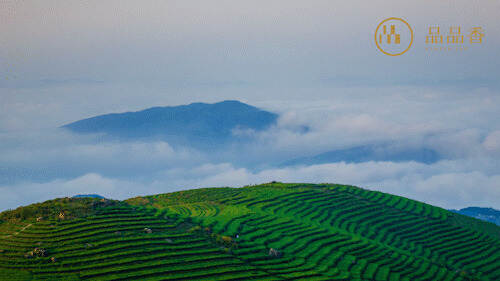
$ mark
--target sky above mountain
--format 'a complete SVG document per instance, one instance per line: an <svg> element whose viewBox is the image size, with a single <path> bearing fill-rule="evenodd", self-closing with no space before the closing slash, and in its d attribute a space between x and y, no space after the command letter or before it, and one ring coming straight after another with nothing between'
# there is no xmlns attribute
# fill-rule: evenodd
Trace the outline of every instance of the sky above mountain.
<svg viewBox="0 0 500 281"><path fill-rule="evenodd" d="M500 24L497 19L500 1L351 1L345 2L317 1L313 4L297 1L210 2L162 1L64 1L3 1L0 8L0 186L2 209L60 196L96 193L113 199L211 185L242 185L274 180L348 183L401 195L449 208L476 206L500 208L500 124L500 95L499 91L500 63ZM244 148L232 147L215 155L189 147L176 147L164 140L109 141L95 135L76 135L56 128L74 121L109 113L138 111L153 107L186 105L196 102L214 103L225 100L238 100L279 115L275 126L256 132L242 130L234 133L255 140ZM309 157L326 152L389 143L393 149L426 147L440 154L439 161L428 163L382 159L357 163L326 163L289 167L277 167L272 164L296 158ZM483 26L486 33L484 43L465 51L443 52L425 52L425 38L429 25ZM400 57L389 57L379 52L373 42L373 33L379 21L392 16L404 17L414 28L415 42L409 52Z"/></svg>

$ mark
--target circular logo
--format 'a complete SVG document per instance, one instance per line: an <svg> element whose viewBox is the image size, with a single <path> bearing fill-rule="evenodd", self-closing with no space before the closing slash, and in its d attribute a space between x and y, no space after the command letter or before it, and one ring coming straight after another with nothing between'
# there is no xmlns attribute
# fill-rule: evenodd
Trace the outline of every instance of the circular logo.
<svg viewBox="0 0 500 281"><path fill-rule="evenodd" d="M413 42L413 31L408 23L404 20L400 18L392 17L384 20L377 26L374 37L377 48L382 52L387 55L392 56L398 56L403 54L409 50Z"/></svg>

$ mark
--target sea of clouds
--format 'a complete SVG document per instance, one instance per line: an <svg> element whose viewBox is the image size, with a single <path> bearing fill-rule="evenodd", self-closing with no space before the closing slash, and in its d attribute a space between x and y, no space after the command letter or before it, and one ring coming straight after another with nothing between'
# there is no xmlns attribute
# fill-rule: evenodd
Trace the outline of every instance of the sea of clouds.
<svg viewBox="0 0 500 281"><path fill-rule="evenodd" d="M477 89L466 92L409 87L405 88L363 89L336 89L331 98L292 99L285 103L278 100L262 99L255 102L258 106L281 114L277 124L262 132L245 132L252 141L244 146L228 147L222 151L198 151L188 147L174 147L163 141L103 141L100 135L76 135L58 128L62 123L42 127L35 124L51 124L51 120L57 120L57 113L44 119L36 108L67 108L59 113L60 120L69 118L67 112L82 107L71 100L64 100L44 106L41 100L19 99L17 106L21 111L5 106L0 116L2 126L0 130L0 205L2 210L58 197L95 193L111 198L122 199L140 195L153 194L200 187L219 186L242 186L272 181L350 184L400 195L447 208L459 208L469 206L480 206L500 208L500 165L500 126L492 120L499 120L500 95L488 89ZM389 143L398 149L406 147L427 147L435 150L442 156L437 163L393 162L333 163L291 167L281 167L275 164L297 157L314 155L325 151L378 143Z"/></svg>

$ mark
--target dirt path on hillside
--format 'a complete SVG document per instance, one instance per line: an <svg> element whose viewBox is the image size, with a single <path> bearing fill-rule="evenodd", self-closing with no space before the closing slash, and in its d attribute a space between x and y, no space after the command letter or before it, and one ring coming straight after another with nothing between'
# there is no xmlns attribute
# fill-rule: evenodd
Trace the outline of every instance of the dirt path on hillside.
<svg viewBox="0 0 500 281"><path fill-rule="evenodd" d="M14 236L16 236L22 232L29 227L30 227L34 224L32 224L31 223L27 225L22 228L17 232L15 232L12 234L6 236L3 238L8 238Z"/></svg>

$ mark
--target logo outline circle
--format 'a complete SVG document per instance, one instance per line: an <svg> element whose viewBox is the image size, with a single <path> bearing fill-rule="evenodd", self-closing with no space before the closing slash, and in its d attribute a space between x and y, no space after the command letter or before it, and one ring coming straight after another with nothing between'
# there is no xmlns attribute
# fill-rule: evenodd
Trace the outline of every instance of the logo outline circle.
<svg viewBox="0 0 500 281"><path fill-rule="evenodd" d="M414 34L412 29L410 25L406 21L401 18L394 17L390 17L380 22L375 31L374 37L377 48L383 53L390 56L397 56L401 55L405 53L409 50L412 45L414 38ZM410 31L411 37L410 42L407 48L403 51L399 53L393 54L390 53L383 50L378 43L377 38L377 33L381 25L390 20L395 20L403 22L408 28Z"/></svg>

